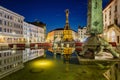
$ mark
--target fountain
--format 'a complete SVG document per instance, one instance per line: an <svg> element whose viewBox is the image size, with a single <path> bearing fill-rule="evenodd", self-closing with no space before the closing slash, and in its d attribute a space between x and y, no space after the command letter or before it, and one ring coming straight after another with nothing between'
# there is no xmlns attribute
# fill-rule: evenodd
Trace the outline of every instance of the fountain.
<svg viewBox="0 0 120 80"><path fill-rule="evenodd" d="M83 50L80 54L82 57L92 59L100 59L101 56L104 56L105 52L107 53L111 53L113 57L110 57L111 58L119 58L119 55L106 40L103 39L101 35L103 32L103 23L102 8L102 0L88 0L88 16L87 29L87 33L89 36L83 47ZM105 59L108 58L108 57L103 58Z"/></svg>
<svg viewBox="0 0 120 80"><path fill-rule="evenodd" d="M63 34L62 38L61 36L61 41L57 42L54 42L53 49L54 54L54 58L56 58L56 53L58 52L62 55L65 62L66 63L68 63L71 55L73 52L75 48L74 47L74 42L72 32L71 28L70 30L69 19L68 20L69 16L69 11L67 8L65 12L66 12L66 23L64 27Z"/></svg>

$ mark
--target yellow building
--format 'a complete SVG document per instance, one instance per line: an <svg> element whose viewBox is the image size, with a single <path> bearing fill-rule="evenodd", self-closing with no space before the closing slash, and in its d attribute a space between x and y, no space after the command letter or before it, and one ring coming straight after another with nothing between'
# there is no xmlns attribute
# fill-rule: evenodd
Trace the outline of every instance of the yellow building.
<svg viewBox="0 0 120 80"><path fill-rule="evenodd" d="M109 42L116 42L118 46L120 43L120 28L116 25L114 24L109 26L108 27L105 31L104 29L103 37Z"/></svg>
<svg viewBox="0 0 120 80"><path fill-rule="evenodd" d="M120 1L120 0L110 0L110 2L105 8L103 11L103 20L104 30L103 37L109 42L116 42L119 46L120 44L120 8L119 10L120 4L119 5Z"/></svg>
<svg viewBox="0 0 120 80"><path fill-rule="evenodd" d="M55 42L58 42L62 40L63 36L64 28L57 28L53 30L49 32L48 32L46 40L46 42L53 42L51 43ZM74 41L77 41L78 37L78 33L76 31L72 30L71 29L72 33L72 36Z"/></svg>
<svg viewBox="0 0 120 80"><path fill-rule="evenodd" d="M46 42L52 42L53 44L54 40L54 32L56 31L52 30L54 31L50 31L47 35Z"/></svg>
<svg viewBox="0 0 120 80"><path fill-rule="evenodd" d="M51 42L53 45L53 51L55 54L58 53L65 54L69 54L70 53L71 54L73 50L72 47L73 49L73 45L74 41L77 41L78 35L79 34L75 31L71 29L70 28L69 22L68 19L69 15L69 11L67 8L66 13L66 23L64 27L65 28L58 28L49 32L47 36L46 42Z"/></svg>

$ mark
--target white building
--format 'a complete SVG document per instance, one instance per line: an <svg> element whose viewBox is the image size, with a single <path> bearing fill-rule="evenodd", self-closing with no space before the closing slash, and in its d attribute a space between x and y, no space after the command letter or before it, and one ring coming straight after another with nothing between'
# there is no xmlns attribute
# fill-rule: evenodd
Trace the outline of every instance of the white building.
<svg viewBox="0 0 120 80"><path fill-rule="evenodd" d="M87 28L85 27L80 27L79 25L78 30L78 41L84 42L88 36L86 34Z"/></svg>
<svg viewBox="0 0 120 80"><path fill-rule="evenodd" d="M105 8L103 11L103 18L104 30L103 37L109 42L117 42L115 43L120 44L120 31L119 33L120 29L120 0L110 0L110 2Z"/></svg>
<svg viewBox="0 0 120 80"><path fill-rule="evenodd" d="M103 19L104 29L106 29L108 25L109 27L111 24L115 24L120 26L120 8L119 10L120 6L120 0L111 0L110 2L103 11Z"/></svg>
<svg viewBox="0 0 120 80"><path fill-rule="evenodd" d="M22 52L24 51L20 50L19 51L13 50L3 50L3 46L5 49L5 47L7 48L9 43L10 44L24 43L23 32L23 23L24 17L7 9L1 6L0 7L0 78L1 78L10 74L22 68L23 68L23 57L22 59L23 54Z"/></svg>
<svg viewBox="0 0 120 80"><path fill-rule="evenodd" d="M74 41L78 41L78 35L77 31L73 30L72 29L72 33Z"/></svg>
<svg viewBox="0 0 120 80"><path fill-rule="evenodd" d="M36 25L25 22L23 24L23 35L27 44L34 43L44 42L45 40L45 33L44 35L45 32L43 27L42 26L40 27L41 26L36 26Z"/></svg>
<svg viewBox="0 0 120 80"><path fill-rule="evenodd" d="M28 22L23 22L23 36L25 39L26 44L29 44L30 43L30 39L29 41L30 37L30 24L26 23Z"/></svg>
<svg viewBox="0 0 120 80"><path fill-rule="evenodd" d="M31 25L26 22L23 22L23 37L25 38L26 46L28 47L30 44L30 39L29 41L30 37L30 26L28 25ZM27 62L29 60L30 48L25 48L25 50L23 52L23 62Z"/></svg>
<svg viewBox="0 0 120 80"><path fill-rule="evenodd" d="M21 69L24 67L23 62L23 54L22 56L23 52L22 50L15 51L17 50L3 50L1 51L0 52L0 78L2 78L8 75Z"/></svg>
<svg viewBox="0 0 120 80"><path fill-rule="evenodd" d="M23 23L24 17L7 9L2 7L1 5L0 8L0 43L24 43L23 32Z"/></svg>
<svg viewBox="0 0 120 80"><path fill-rule="evenodd" d="M42 28L42 27L31 24L30 25L30 41L31 43L35 43L44 42L45 39L44 28Z"/></svg>
<svg viewBox="0 0 120 80"><path fill-rule="evenodd" d="M38 26L25 22L24 21L23 28L23 35L25 39L27 46L28 46L32 43L43 43L45 42L44 38L45 40L45 33L44 35L45 31L44 33L44 28ZM44 55L44 49L40 49L30 50L30 48L26 48L23 53L23 62L25 62L32 59L39 57Z"/></svg>

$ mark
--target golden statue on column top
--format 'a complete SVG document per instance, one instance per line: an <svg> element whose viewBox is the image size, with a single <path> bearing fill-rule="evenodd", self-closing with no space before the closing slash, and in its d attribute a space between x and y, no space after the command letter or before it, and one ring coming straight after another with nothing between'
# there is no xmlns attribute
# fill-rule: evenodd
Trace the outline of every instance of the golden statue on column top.
<svg viewBox="0 0 120 80"><path fill-rule="evenodd" d="M65 12L66 12L66 22L63 33L63 41L73 41L72 30L70 29L69 20L69 10L67 8Z"/></svg>

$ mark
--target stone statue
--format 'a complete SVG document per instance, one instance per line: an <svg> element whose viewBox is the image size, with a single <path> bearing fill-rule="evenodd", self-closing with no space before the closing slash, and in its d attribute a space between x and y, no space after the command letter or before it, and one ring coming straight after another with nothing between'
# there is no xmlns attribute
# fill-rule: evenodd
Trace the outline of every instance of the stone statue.
<svg viewBox="0 0 120 80"><path fill-rule="evenodd" d="M90 36L85 43L83 47L83 51L79 54L87 58L95 58L95 56L99 56L101 53L102 55L105 50L106 49L112 54L114 58L118 58L119 56L119 54L114 50L110 44L101 37L100 38L100 34L104 33L103 32L103 23L102 8L102 0L88 0L88 13L87 28L87 34L91 35Z"/></svg>
<svg viewBox="0 0 120 80"><path fill-rule="evenodd" d="M87 25L88 30L87 28L88 32L88 33L93 34L101 34L103 31L103 23L102 10L102 0L88 0L88 19L87 22L88 20Z"/></svg>

